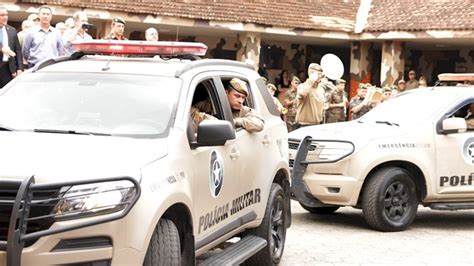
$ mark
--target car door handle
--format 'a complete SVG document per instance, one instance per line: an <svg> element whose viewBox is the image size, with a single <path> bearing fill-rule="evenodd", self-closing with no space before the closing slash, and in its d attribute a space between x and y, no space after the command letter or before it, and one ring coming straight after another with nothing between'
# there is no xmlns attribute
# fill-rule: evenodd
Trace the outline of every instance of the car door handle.
<svg viewBox="0 0 474 266"><path fill-rule="evenodd" d="M239 158L240 156L240 151L234 150L230 153L230 156L231 160L235 160Z"/></svg>
<svg viewBox="0 0 474 266"><path fill-rule="evenodd" d="M267 136L264 136L264 139L262 140L262 144L267 145L269 145L271 143L271 139Z"/></svg>

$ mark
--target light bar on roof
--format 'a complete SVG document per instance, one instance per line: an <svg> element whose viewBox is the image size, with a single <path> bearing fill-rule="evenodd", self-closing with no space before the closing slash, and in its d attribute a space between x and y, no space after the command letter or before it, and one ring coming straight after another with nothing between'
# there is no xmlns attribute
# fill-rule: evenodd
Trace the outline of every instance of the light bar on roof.
<svg viewBox="0 0 474 266"><path fill-rule="evenodd" d="M183 42L169 42L159 41L155 42L141 41L103 40L91 40L93 41L79 42L73 42L72 45L78 51L90 54L124 55L155 55L174 56L187 55L204 56L207 51L207 46L201 43Z"/></svg>
<svg viewBox="0 0 474 266"><path fill-rule="evenodd" d="M474 81L474 73L444 73L438 75L438 79L441 81Z"/></svg>

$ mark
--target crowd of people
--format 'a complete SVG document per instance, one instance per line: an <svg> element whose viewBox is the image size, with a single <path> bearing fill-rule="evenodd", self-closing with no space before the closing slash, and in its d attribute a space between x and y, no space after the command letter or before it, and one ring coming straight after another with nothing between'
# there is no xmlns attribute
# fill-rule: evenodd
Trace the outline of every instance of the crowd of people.
<svg viewBox="0 0 474 266"><path fill-rule="evenodd" d="M291 75L284 69L280 74L275 85L268 82L268 89L274 97L274 102L287 124L289 131L300 127L325 123L340 122L359 118L377 105L404 91L427 86L426 79L422 76L417 80L415 70L410 70L408 74L408 80L400 79L396 86L379 88L367 83L360 83L356 96L349 100L345 91L346 81L341 79L333 83L325 77L320 64L313 63L308 66L307 77L302 70L296 75ZM45 5L38 8L38 13L31 14L21 23L21 31L17 33L16 29L8 25L8 10L0 5L0 56L2 60L0 64L0 89L26 69L34 67L39 61L64 55L70 55L75 51L72 43L79 41L88 41L94 38L87 32L95 26L89 23L86 13L81 11L74 13L72 17L57 23L53 28L51 21L53 16L51 7ZM126 22L123 18L116 17L112 21L110 33L102 39L108 40L128 40L124 35ZM145 41L159 41L159 34L156 28L148 28L145 32ZM376 92L381 96L374 101L374 97L367 97L367 92Z"/></svg>
<svg viewBox="0 0 474 266"><path fill-rule="evenodd" d="M79 41L88 41L94 39L88 32L95 26L89 23L86 12L80 11L74 13L72 17L67 19L63 22L56 23L55 26L51 25L53 14L51 7L45 5L38 8L38 13L31 14L21 23L21 31L18 32L14 27L8 25L8 10L4 7L0 6L0 44L1 50L0 55L3 59L0 63L0 89L4 87L8 82L19 75L26 69L34 67L40 61L64 55L70 55L75 51L72 43ZM112 20L111 29L110 33L103 38L106 40L127 40L124 35L126 21L118 17ZM159 37L157 29L153 28L148 28L145 33L145 41L158 41Z"/></svg>
<svg viewBox="0 0 474 266"><path fill-rule="evenodd" d="M274 99L276 105L287 125L289 132L300 127L325 123L333 123L356 119L362 116L376 106L393 97L399 93L409 90L427 86L426 79L422 76L417 80L415 70L410 70L408 76L408 82L403 79L398 81L397 85L379 88L369 83L360 83L356 95L349 100L345 89L346 85L346 81L342 79L336 80L334 85L324 74L323 70L319 64L313 63L308 66L308 79L304 74L300 72L296 75L289 76L287 71L283 70L276 81L276 85L269 83L266 77L264 77L267 82L267 87Z"/></svg>

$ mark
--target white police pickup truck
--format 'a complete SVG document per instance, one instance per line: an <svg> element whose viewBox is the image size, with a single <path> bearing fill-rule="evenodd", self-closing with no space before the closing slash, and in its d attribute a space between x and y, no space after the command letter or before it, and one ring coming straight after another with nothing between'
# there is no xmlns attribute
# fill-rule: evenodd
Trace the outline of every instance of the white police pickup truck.
<svg viewBox="0 0 474 266"><path fill-rule="evenodd" d="M8 84L0 93L0 265L196 265L217 265L247 263L257 265L272 265L280 263L283 253L287 228L290 224L290 191L286 126L280 118L264 82L255 70L242 63L228 60L200 59L208 47L198 43L119 41L92 41L75 45L78 51L70 56L43 61ZM266 123L261 131L251 133L234 125L234 120L224 86L235 77L248 84L248 94L243 104L256 110ZM211 103L210 114L217 119L201 122L195 129L191 116L192 105L204 99Z"/></svg>
<svg viewBox="0 0 474 266"><path fill-rule="evenodd" d="M458 81L458 86L440 86L411 90L381 104L359 119L354 121L306 127L291 132L289 136L290 164L293 168L292 179L292 190L296 198L305 209L313 213L325 214L334 212L341 206L351 206L362 209L366 221L372 228L382 231L398 231L406 229L414 221L419 203L437 210L455 210L474 209L474 130L467 127L467 119L474 118L474 86L468 84L474 81L474 74L459 75L440 75L440 80L445 82Z"/></svg>

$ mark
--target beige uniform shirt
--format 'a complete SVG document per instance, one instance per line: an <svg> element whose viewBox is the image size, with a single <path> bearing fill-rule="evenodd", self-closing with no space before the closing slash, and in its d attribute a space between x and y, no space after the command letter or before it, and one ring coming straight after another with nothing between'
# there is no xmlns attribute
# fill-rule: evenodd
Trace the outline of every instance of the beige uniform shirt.
<svg viewBox="0 0 474 266"><path fill-rule="evenodd" d="M288 106L287 121L295 122L295 119L297 111L297 104L293 101L296 99L297 95L297 91L291 91L291 89L290 89L286 92L285 97L285 101L292 102L290 106Z"/></svg>
<svg viewBox="0 0 474 266"><path fill-rule="evenodd" d="M467 129L471 130L474 129L474 113L470 113L466 116L465 120L466 118Z"/></svg>
<svg viewBox="0 0 474 266"><path fill-rule="evenodd" d="M327 123L338 122L344 121L345 119L344 107L329 107L326 111L326 121ZM328 97L328 105L333 104L339 104L344 102L344 91L340 91L334 90Z"/></svg>
<svg viewBox="0 0 474 266"><path fill-rule="evenodd" d="M418 80L414 79L416 80L410 81L412 80L408 80L406 83L406 90L408 90L415 89L419 87L419 83Z"/></svg>
<svg viewBox="0 0 474 266"><path fill-rule="evenodd" d="M217 120L217 118L213 116L200 111L200 110L193 106L191 109L191 117L193 122L193 126L194 132L197 132L198 125L204 120Z"/></svg>
<svg viewBox="0 0 474 266"><path fill-rule="evenodd" d="M305 125L310 124L318 124L322 122L323 116L323 111L325 99L325 93L324 89L320 85L315 88L311 87L310 82L313 82L308 79L306 82L299 85L297 93L297 112L295 121L301 124ZM304 93L307 96L303 96Z"/></svg>
<svg viewBox="0 0 474 266"><path fill-rule="evenodd" d="M264 126L264 122L263 118L259 116L255 110L246 106L243 106L240 111L233 111L232 114L233 112L234 123L236 127L241 127L245 129L250 132L258 132L262 131Z"/></svg>

